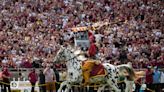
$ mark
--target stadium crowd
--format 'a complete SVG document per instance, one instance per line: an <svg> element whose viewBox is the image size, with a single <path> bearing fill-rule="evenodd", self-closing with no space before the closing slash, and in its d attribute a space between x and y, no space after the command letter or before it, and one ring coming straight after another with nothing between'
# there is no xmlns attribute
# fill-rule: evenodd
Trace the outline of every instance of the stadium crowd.
<svg viewBox="0 0 164 92"><path fill-rule="evenodd" d="M60 44L66 41L70 37L71 31L68 29L77 26L87 26L91 25L96 22L102 21L109 22L124 21L122 22L114 24L109 27L103 27L97 30L94 34L97 40L99 41L97 45L99 49L99 55L114 64L124 63L130 60L133 64L134 68L145 68L149 65L164 67L164 36L163 25L164 11L163 0L1 0L0 3L0 42L0 61L1 65L6 64L10 67L16 68L17 67L30 68L36 65L37 62L32 61L49 62L53 61L55 54L59 48ZM59 67L61 65L56 65Z"/></svg>

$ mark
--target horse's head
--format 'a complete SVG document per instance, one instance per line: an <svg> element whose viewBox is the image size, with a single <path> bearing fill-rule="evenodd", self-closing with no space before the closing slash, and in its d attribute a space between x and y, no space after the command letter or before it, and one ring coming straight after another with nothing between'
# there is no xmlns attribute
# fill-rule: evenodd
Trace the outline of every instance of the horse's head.
<svg viewBox="0 0 164 92"><path fill-rule="evenodd" d="M122 64L124 65L120 65L118 66L119 70L119 75L122 76L126 77L127 79L131 81L135 79L135 73L131 65L129 64Z"/></svg>
<svg viewBox="0 0 164 92"><path fill-rule="evenodd" d="M58 62L66 60L66 48L61 46L61 47L57 53L54 59L55 64L56 63L60 63Z"/></svg>

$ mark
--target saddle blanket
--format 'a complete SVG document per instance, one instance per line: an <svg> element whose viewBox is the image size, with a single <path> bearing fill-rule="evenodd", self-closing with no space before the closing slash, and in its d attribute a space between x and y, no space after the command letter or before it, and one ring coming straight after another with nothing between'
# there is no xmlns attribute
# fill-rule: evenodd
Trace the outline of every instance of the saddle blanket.
<svg viewBox="0 0 164 92"><path fill-rule="evenodd" d="M100 75L105 75L106 73L104 68L102 64L97 64L99 65L94 65L93 69L92 70L90 76L91 74L91 78L92 77Z"/></svg>

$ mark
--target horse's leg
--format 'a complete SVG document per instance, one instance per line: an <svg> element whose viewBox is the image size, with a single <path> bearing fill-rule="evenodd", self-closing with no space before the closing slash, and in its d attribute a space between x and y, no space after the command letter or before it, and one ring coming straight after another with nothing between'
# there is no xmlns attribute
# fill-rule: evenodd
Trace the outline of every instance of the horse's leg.
<svg viewBox="0 0 164 92"><path fill-rule="evenodd" d="M69 92L69 89L67 87L64 92Z"/></svg>
<svg viewBox="0 0 164 92"><path fill-rule="evenodd" d="M133 82L134 81L127 81L126 79L125 84L126 84L125 91L126 92L132 92Z"/></svg>
<svg viewBox="0 0 164 92"><path fill-rule="evenodd" d="M104 86L99 87L97 91L98 92L104 92L105 88L106 85L102 85Z"/></svg>
<svg viewBox="0 0 164 92"><path fill-rule="evenodd" d="M121 91L118 87L117 83L115 81L115 83L109 79L107 79L107 82L111 88L112 87L115 91L116 92L121 92Z"/></svg>
<svg viewBox="0 0 164 92"><path fill-rule="evenodd" d="M66 86L67 86L65 92L70 92L71 89L71 92L72 92L72 91L71 87L72 88L71 84L67 83Z"/></svg>
<svg viewBox="0 0 164 92"><path fill-rule="evenodd" d="M68 84L68 83L69 82L65 81L63 82L62 82L58 90L58 92L62 92L62 88Z"/></svg>

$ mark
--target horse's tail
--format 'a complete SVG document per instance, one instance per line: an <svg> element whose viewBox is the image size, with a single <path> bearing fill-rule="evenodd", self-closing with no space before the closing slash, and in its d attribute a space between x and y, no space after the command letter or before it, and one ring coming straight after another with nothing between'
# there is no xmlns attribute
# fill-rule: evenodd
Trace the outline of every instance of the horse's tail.
<svg viewBox="0 0 164 92"><path fill-rule="evenodd" d="M141 78L145 77L145 71L136 71L132 68L128 69L130 74L129 79L130 80L134 80L135 81Z"/></svg>
<svg viewBox="0 0 164 92"><path fill-rule="evenodd" d="M128 73L129 74L124 76L126 76L128 80L133 81L135 78L135 72L133 68L132 69L131 65L127 64L122 64L124 65L120 65L118 66L120 71L123 72L121 71L125 69Z"/></svg>
<svg viewBox="0 0 164 92"><path fill-rule="evenodd" d="M134 81L135 81L141 78L145 77L145 71L135 71L135 77Z"/></svg>
<svg viewBox="0 0 164 92"><path fill-rule="evenodd" d="M130 67L130 68L127 69L130 75L129 74L128 79L132 81L133 79L134 81L136 74L135 76L135 72L134 69Z"/></svg>

